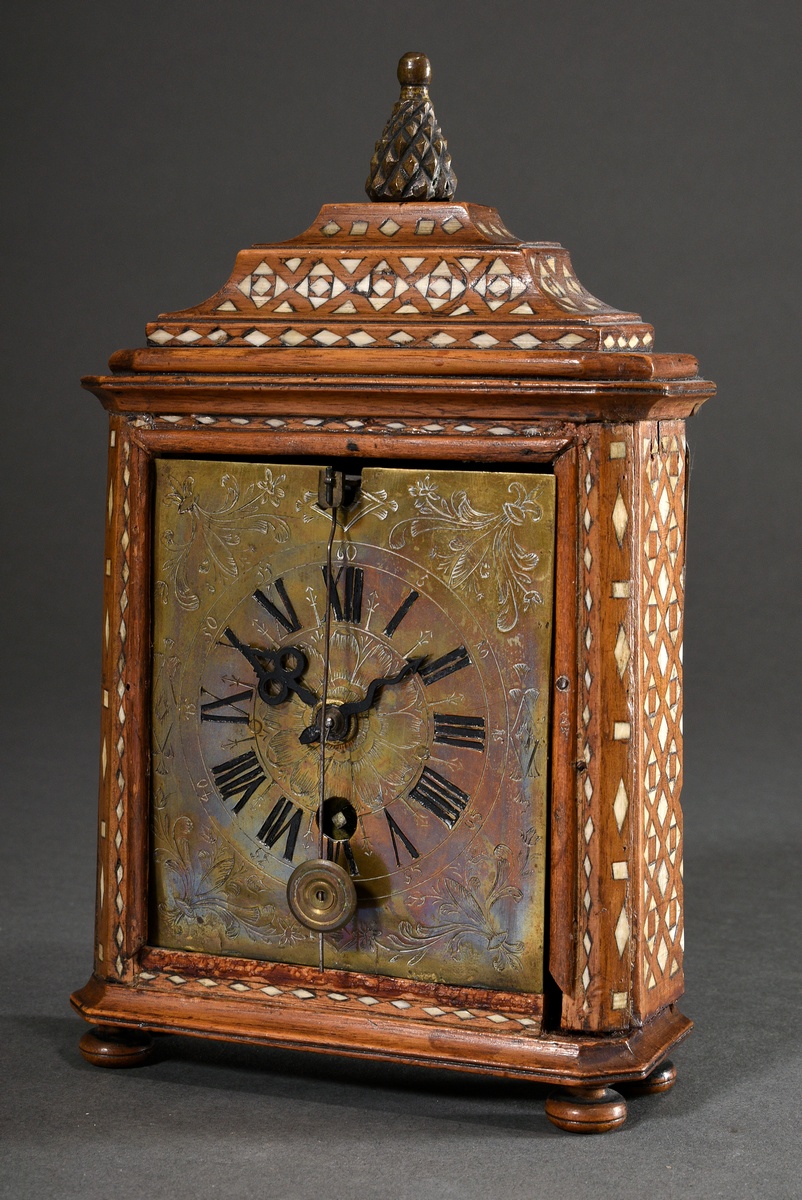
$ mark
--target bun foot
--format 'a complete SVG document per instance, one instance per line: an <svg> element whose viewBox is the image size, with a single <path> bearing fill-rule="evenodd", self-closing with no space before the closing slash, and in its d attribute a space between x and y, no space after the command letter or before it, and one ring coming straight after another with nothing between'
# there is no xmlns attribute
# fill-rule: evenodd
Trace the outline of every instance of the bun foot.
<svg viewBox="0 0 802 1200"><path fill-rule="evenodd" d="M137 1030L118 1027L100 1026L87 1031L80 1039L79 1048L82 1056L94 1066L117 1068L143 1065L151 1059L153 1052L153 1041L150 1034Z"/></svg>
<svg viewBox="0 0 802 1200"><path fill-rule="evenodd" d="M629 1081L625 1084L618 1085L625 1091L627 1096L639 1096L666 1092L672 1088L676 1080L677 1073L676 1068L670 1060L665 1060L643 1080L635 1081Z"/></svg>
<svg viewBox="0 0 802 1200"><path fill-rule="evenodd" d="M545 1103L545 1111L548 1118L553 1124L566 1131L578 1133L602 1133L617 1129L625 1123L627 1112L626 1102L616 1090L602 1087L578 1087L574 1088L563 1088L550 1094Z"/></svg>

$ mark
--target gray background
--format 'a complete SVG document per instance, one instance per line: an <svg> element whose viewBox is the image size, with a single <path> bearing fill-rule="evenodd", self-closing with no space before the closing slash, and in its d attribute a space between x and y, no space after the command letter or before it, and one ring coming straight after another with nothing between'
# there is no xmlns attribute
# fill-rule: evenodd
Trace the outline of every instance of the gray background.
<svg viewBox="0 0 802 1200"><path fill-rule="evenodd" d="M799 2L537 3L278 3L144 2L135 4L27 2L6 15L5 213L3 513L3 908L4 1183L6 1197L209 1196L513 1197L788 1197L800 1195L799 874L799 270ZM67 1009L67 993L87 980L91 964L105 424L98 402L78 389L79 375L102 370L111 350L141 343L146 318L200 301L225 281L239 247L300 233L325 201L360 199L372 145L397 96L395 61L407 48L423 49L434 60L433 100L456 163L460 199L493 204L521 238L561 240L590 291L655 323L658 349L693 352L721 392L693 422L686 656L687 1010L698 1028L676 1057L681 1079L671 1095L632 1102L625 1130L602 1139L571 1139L548 1126L536 1088L298 1055L172 1040L161 1061L136 1072L100 1072L81 1062L76 1045L82 1024Z"/></svg>

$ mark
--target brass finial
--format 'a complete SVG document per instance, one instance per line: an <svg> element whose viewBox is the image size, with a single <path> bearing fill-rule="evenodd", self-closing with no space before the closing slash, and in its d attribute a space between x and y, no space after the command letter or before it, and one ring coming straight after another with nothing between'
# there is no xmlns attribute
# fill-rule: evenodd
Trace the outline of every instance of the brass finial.
<svg viewBox="0 0 802 1200"><path fill-rule="evenodd" d="M418 52L406 52L399 61L398 78L401 85L401 94L375 148L366 185L366 193L373 201L402 201L450 200L454 197L457 181L451 165L451 159L428 94L428 85L431 80L431 66L427 56Z"/></svg>

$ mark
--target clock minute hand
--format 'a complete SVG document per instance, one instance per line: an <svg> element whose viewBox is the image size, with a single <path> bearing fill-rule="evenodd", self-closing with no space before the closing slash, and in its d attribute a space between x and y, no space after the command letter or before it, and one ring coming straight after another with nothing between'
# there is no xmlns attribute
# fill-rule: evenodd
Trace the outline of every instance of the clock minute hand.
<svg viewBox="0 0 802 1200"><path fill-rule="evenodd" d="M258 676L258 693L263 702L272 706L283 703L293 691L307 706L314 707L317 703L317 698L313 692L300 682L300 677L308 665L307 655L299 648L291 645L275 652L259 650L244 643L228 627L223 631L228 642L245 657Z"/></svg>
<svg viewBox="0 0 802 1200"><path fill-rule="evenodd" d="M370 684L363 699L342 704L326 705L326 711L333 710L340 725L346 728L349 718L368 711L375 702L377 692L382 688L402 681L418 671L428 656L419 656L408 660L403 668L394 676L375 679ZM320 742L320 713L314 721L299 735L299 741L306 746Z"/></svg>
<svg viewBox="0 0 802 1200"><path fill-rule="evenodd" d="M400 682L417 672L425 661L427 656L418 656L407 660L404 667L394 676L375 679L370 684L363 699L359 701L348 702L340 706L340 714L344 719L368 711L374 704L377 692L383 687L392 685Z"/></svg>

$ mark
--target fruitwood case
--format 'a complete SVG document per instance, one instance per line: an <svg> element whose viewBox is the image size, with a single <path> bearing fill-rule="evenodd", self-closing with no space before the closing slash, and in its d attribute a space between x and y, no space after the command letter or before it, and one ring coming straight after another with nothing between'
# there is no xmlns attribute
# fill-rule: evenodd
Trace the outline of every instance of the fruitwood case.
<svg viewBox="0 0 802 1200"><path fill-rule="evenodd" d="M690 356L651 353L653 331L636 316L603 305L581 287L561 246L515 240L492 209L451 203L327 205L309 230L290 243L244 250L222 291L196 308L162 317L148 327L148 348L114 354L111 374L82 380L110 413L105 573L97 917L94 975L71 1000L82 1016L102 1027L83 1039L84 1054L94 1062L139 1062L150 1050L142 1031L161 1031L342 1053L550 1081L572 1090L549 1101L551 1118L568 1128L603 1129L622 1123L625 1109L611 1082L664 1091L674 1079L664 1056L691 1028L675 1005L683 990L682 817L682 644L687 463L684 422L713 392ZM161 456L338 460L541 465L557 478L557 539L549 776L547 985L542 996L453 987L160 949L148 944L149 729L152 459Z"/></svg>

